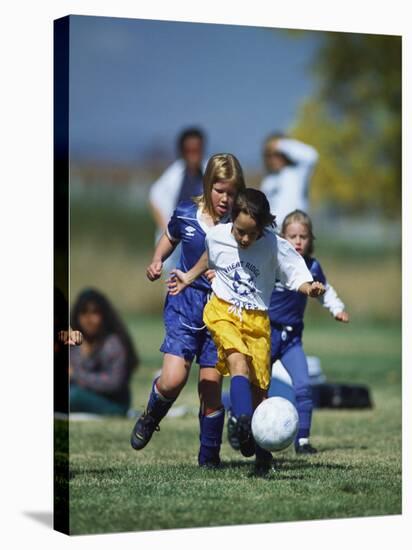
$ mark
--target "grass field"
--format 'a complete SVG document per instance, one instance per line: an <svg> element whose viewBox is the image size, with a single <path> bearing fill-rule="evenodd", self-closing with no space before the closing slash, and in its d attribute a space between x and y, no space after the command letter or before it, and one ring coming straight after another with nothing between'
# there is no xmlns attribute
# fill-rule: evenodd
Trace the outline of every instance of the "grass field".
<svg viewBox="0 0 412 550"><path fill-rule="evenodd" d="M178 418L166 418L147 449L137 454L128 444L133 419L116 419L70 423L70 529L72 534L78 534L258 523L315 519L389 515L401 513L401 332L399 322L356 321L346 326L334 322L324 313L323 319L315 319L307 324L305 339L306 351L321 358L323 369L329 381L369 384L375 408L365 411L315 411L312 433L314 443L320 452L312 457L297 457L291 448L276 455L276 469L265 478L254 477L251 459L246 459L231 449L225 438L222 448L223 468L218 471L202 471L197 467L198 429L197 418L196 371L194 367L188 384L177 402L188 406L188 415ZM161 317L148 315L126 319L142 356L142 365L133 377L134 407L141 410L145 404L153 375L160 366L161 356L157 351L163 335Z"/></svg>

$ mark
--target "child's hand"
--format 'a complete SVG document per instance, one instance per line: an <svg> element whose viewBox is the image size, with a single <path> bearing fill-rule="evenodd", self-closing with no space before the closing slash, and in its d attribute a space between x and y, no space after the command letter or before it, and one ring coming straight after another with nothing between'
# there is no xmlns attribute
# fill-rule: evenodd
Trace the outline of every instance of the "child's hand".
<svg viewBox="0 0 412 550"><path fill-rule="evenodd" d="M308 296L313 297L318 297L324 294L326 290L323 284L315 281L310 286L308 290Z"/></svg>
<svg viewBox="0 0 412 550"><path fill-rule="evenodd" d="M347 312L345 311L343 311L335 315L335 319L338 321L346 323L350 322L349 321L349 316Z"/></svg>
<svg viewBox="0 0 412 550"><path fill-rule="evenodd" d="M81 345L83 341L83 336L81 332L76 330L76 331L70 329L69 331L59 331L58 336L58 341L64 344L65 345Z"/></svg>
<svg viewBox="0 0 412 550"><path fill-rule="evenodd" d="M160 260L155 260L157 261L152 261L152 263L147 267L146 274L148 278L150 281L154 281L160 278L162 271L163 262Z"/></svg>
<svg viewBox="0 0 412 550"><path fill-rule="evenodd" d="M169 294L174 295L178 295L190 284L188 280L187 274L178 269L175 269L170 272L170 278L166 281L168 289Z"/></svg>
<svg viewBox="0 0 412 550"><path fill-rule="evenodd" d="M210 269L208 269L204 274L206 277L209 283L214 279L216 275L214 270Z"/></svg>

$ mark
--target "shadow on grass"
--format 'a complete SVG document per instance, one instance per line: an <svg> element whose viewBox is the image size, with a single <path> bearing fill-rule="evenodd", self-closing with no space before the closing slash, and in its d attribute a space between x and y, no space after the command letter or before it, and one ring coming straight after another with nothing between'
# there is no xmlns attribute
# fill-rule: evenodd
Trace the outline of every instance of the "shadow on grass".
<svg viewBox="0 0 412 550"><path fill-rule="evenodd" d="M336 452L348 450L356 450L354 451L363 450L368 450L368 447L364 445L360 446L352 445L334 445L336 446L325 447L321 447L323 448L318 450L318 454L322 454L326 452Z"/></svg>

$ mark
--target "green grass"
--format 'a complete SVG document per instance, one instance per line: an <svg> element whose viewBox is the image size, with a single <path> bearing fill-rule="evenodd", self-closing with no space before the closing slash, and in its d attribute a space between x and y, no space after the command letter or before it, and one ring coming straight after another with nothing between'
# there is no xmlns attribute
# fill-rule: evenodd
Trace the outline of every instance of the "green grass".
<svg viewBox="0 0 412 550"><path fill-rule="evenodd" d="M180 418L166 418L145 451L137 453L128 445L133 420L111 419L102 421L70 423L70 524L72 534L98 533L317 519L389 515L401 513L401 363L400 328L398 323L361 323L356 321L346 326L334 322L325 316L324 320L308 323L305 333L306 352L318 355L328 380L369 384L375 408L365 411L315 410L312 434L313 443L320 449L318 456L299 458L289 449L276 455L277 469L266 478L259 478L253 475L251 459L245 459L230 448L225 437L222 449L223 468L219 471L201 471L196 464L198 440L196 380L197 372L194 366L188 383L177 403L187 405L190 413ZM145 404L152 377L161 364L161 354L157 351L162 338L161 318L152 316L136 317L126 319L142 358L142 365L133 377L134 406L140 410Z"/></svg>

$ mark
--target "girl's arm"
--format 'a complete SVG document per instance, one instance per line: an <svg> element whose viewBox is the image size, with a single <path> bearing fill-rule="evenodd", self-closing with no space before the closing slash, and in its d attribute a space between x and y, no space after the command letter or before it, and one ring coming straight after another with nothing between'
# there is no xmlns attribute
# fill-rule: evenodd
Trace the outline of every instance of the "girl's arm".
<svg viewBox="0 0 412 550"><path fill-rule="evenodd" d="M318 154L315 148L309 145L297 140L288 138L279 138L276 144L276 149L280 152L284 154L289 158L296 164L302 164L313 165L317 162L318 158Z"/></svg>
<svg viewBox="0 0 412 550"><path fill-rule="evenodd" d="M149 280L154 281L160 278L164 261L169 257L177 245L179 241L172 240L165 232L158 242L151 262L149 266L147 267L146 274Z"/></svg>
<svg viewBox="0 0 412 550"><path fill-rule="evenodd" d="M318 297L322 296L325 292L325 288L323 284L315 281L316 282L306 282L301 285L298 289L298 291L310 297Z"/></svg>
<svg viewBox="0 0 412 550"><path fill-rule="evenodd" d="M197 263L187 272L185 273L178 269L171 270L171 277L168 281L169 294L176 295L180 293L188 286L192 283L208 269L208 255L206 250L199 259Z"/></svg>
<svg viewBox="0 0 412 550"><path fill-rule="evenodd" d="M277 247L277 277L283 285L290 290L298 291L310 297L318 297L324 293L325 289L321 282L313 282L313 277L306 264L302 256L296 252L292 245L284 239L276 235Z"/></svg>
<svg viewBox="0 0 412 550"><path fill-rule="evenodd" d="M349 322L349 315L345 310L345 306L338 296L334 288L326 282L326 290L324 294L318 298L323 307L327 308L336 320L342 322Z"/></svg>

